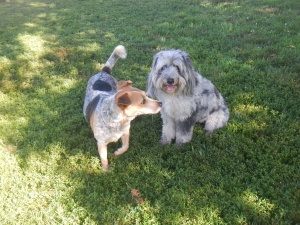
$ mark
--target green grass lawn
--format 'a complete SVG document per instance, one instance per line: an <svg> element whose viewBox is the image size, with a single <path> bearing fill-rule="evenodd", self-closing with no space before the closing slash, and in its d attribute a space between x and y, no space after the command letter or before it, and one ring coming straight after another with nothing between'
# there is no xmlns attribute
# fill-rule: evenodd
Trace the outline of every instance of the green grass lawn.
<svg viewBox="0 0 300 225"><path fill-rule="evenodd" d="M12 0L8 2L0 0L0 224L116 224L120 225L143 224L196 224L243 224L280 224L293 225L300 224L300 14L299 0L105 0ZM189 53L198 72L212 81L223 95L230 109L231 116L227 126L215 132L212 138L207 138L200 126L195 128L192 141L178 150L173 144L162 147L158 143L161 133L162 122L159 114L139 116L132 122L129 152L117 157L112 154L121 143L112 143L108 145L111 170L108 174L102 171L98 156L96 141L89 126L84 119L82 109L87 79L100 70L117 44L122 44L127 48L128 57L116 64L112 74L118 79L131 79L136 87L145 90L153 55L161 49L179 48Z"/></svg>

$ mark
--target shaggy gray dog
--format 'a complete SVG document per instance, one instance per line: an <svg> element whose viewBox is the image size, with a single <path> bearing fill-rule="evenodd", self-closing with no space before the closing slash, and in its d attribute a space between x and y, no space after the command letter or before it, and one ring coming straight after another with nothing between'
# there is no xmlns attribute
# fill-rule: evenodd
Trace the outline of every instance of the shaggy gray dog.
<svg viewBox="0 0 300 225"><path fill-rule="evenodd" d="M176 145L179 146L191 140L195 123L200 123L204 125L204 130L209 134L215 130L226 125L229 118L229 110L222 96L213 84L207 79L203 77L195 71L191 60L185 51L171 49L173 50L162 51L158 52L154 57L151 71L148 77L148 81L147 94L158 99L162 103L161 116L163 121L162 136L160 141L163 145L171 143L172 139L176 139Z"/></svg>

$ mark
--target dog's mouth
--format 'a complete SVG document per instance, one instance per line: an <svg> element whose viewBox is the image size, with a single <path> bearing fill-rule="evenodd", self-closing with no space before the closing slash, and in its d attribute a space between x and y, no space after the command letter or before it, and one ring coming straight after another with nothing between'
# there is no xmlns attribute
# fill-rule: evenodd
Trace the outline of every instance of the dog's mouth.
<svg viewBox="0 0 300 225"><path fill-rule="evenodd" d="M176 90L177 86L178 85L168 85L170 84L166 85L165 84L164 88L166 92L174 92Z"/></svg>

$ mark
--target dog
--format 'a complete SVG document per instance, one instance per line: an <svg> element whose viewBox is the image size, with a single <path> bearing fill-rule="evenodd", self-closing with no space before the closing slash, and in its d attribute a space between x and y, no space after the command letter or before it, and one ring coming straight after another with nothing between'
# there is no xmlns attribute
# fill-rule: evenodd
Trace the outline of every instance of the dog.
<svg viewBox="0 0 300 225"><path fill-rule="evenodd" d="M176 139L175 144L179 147L184 143L191 141L193 132L194 125L197 123L203 124L205 132L210 135L215 130L224 127L229 119L229 110L222 96L215 86L207 79L201 76L199 73L195 72L193 64L188 54L184 51L175 49L161 51L154 55L151 70L148 76L147 89L148 96L157 98L162 104L161 115L163 123L162 134L160 142L163 145L171 143L173 139Z"/></svg>
<svg viewBox="0 0 300 225"><path fill-rule="evenodd" d="M102 71L90 78L87 85L83 109L83 113L86 120L90 125L96 140L103 170L105 171L109 170L107 155L107 145L111 142L115 142L121 138L122 142L122 146L114 152L115 155L119 155L127 151L129 147L130 123L136 116L144 114L155 114L159 112L162 106L161 102L148 98L145 92L131 86L132 81L117 81L111 74L112 69L119 58L126 58L126 51L124 46L120 45L115 48L102 70Z"/></svg>

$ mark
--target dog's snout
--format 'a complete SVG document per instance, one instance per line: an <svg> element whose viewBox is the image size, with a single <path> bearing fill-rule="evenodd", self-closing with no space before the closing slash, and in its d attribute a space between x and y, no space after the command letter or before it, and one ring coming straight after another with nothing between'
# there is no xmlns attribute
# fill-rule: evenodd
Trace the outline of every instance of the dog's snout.
<svg viewBox="0 0 300 225"><path fill-rule="evenodd" d="M161 108L162 106L162 102L158 102L158 104Z"/></svg>
<svg viewBox="0 0 300 225"><path fill-rule="evenodd" d="M170 84L170 85L174 83L174 79L172 78L167 78L167 83Z"/></svg>

